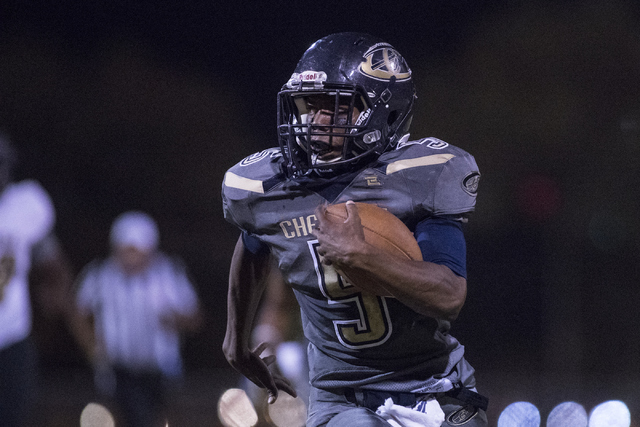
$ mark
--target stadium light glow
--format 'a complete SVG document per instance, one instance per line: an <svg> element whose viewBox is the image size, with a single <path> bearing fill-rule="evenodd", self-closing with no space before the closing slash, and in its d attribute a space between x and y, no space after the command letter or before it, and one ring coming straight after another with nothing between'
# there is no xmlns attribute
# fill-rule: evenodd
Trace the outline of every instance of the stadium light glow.
<svg viewBox="0 0 640 427"><path fill-rule="evenodd" d="M85 406L81 413L80 420L80 427L115 427L115 421L110 411L102 405L97 403L91 402Z"/></svg>
<svg viewBox="0 0 640 427"><path fill-rule="evenodd" d="M612 400L600 404L593 408L590 414L588 427L629 427L631 423L631 419L630 412L627 406L624 402L617 400Z"/></svg>
<svg viewBox="0 0 640 427"><path fill-rule="evenodd" d="M539 427L541 419L539 411L537 407L530 402L515 402L507 406L502 412L498 420L498 427Z"/></svg>
<svg viewBox="0 0 640 427"><path fill-rule="evenodd" d="M218 416L220 420L225 427L252 427L256 425L258 421L258 415L252 403L244 390L236 388L231 388L224 392L218 401Z"/></svg>
<svg viewBox="0 0 640 427"><path fill-rule="evenodd" d="M556 406L548 415L546 427L587 427L588 423L588 416L584 407L579 403L568 401L570 402L564 402Z"/></svg>

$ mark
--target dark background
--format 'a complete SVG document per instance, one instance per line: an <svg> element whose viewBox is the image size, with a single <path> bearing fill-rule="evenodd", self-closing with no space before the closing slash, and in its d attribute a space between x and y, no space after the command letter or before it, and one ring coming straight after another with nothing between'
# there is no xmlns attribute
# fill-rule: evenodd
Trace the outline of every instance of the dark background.
<svg viewBox="0 0 640 427"><path fill-rule="evenodd" d="M365 31L386 39L404 55L414 73L419 95L412 137L435 136L474 153L482 174L476 213L468 225L469 285L467 304L451 332L466 345L468 358L478 371L479 388L491 397L494 414L516 399L534 402L543 413L564 400L579 401L588 409L605 400L621 399L639 413L640 337L638 269L640 160L640 8L635 1L519 1L309 2L123 1L9 1L0 5L0 123L20 152L19 178L37 178L52 195L58 215L56 230L76 272L94 257L106 255L109 225L116 215L127 209L144 209L158 220L164 250L181 256L190 267L207 315L206 330L186 342L185 355L189 372L222 389L235 381L220 350L225 324L227 269L238 231L222 219L220 188L224 171L248 154L275 145L275 102L278 89L288 79L302 53L315 39L337 31ZM80 357L58 342L45 363L47 370L68 379L84 369ZM205 400L214 406L217 388Z"/></svg>

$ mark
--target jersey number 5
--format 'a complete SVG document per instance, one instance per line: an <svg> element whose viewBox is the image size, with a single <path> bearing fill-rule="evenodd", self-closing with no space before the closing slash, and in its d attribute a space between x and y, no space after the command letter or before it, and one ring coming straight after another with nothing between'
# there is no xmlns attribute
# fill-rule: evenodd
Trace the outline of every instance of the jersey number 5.
<svg viewBox="0 0 640 427"><path fill-rule="evenodd" d="M388 340L392 332L392 325L385 297L378 296L357 290L341 276L337 272L333 267L322 264L320 257L316 250L318 243L317 239L308 242L309 247L314 263L318 279L319 288L330 304L353 305L357 311L358 318L342 320L333 320L334 328L339 341L347 348L356 349L379 346Z"/></svg>

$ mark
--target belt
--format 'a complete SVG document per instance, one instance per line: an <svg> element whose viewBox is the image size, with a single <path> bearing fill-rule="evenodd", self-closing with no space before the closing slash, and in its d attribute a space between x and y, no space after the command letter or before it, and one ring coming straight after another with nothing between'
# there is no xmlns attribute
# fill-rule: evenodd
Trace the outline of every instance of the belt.
<svg viewBox="0 0 640 427"><path fill-rule="evenodd" d="M445 395L453 398L465 403L486 411L488 407L488 398L480 394L462 386L461 384L454 384L454 388L444 393Z"/></svg>
<svg viewBox="0 0 640 427"><path fill-rule="evenodd" d="M394 403L401 406L413 407L421 396L425 394L420 394L404 392L395 392L345 388L344 393L347 400L352 403L363 406L375 411L379 406L383 405L386 398L392 398ZM488 407L488 398L460 385L456 385L453 389L441 394L455 399L465 404L471 405L480 409L486 411Z"/></svg>

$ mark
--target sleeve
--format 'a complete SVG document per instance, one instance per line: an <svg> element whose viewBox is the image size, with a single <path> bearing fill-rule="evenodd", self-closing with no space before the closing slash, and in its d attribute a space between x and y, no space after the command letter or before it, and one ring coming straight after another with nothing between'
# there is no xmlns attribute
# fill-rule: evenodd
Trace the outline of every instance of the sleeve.
<svg viewBox="0 0 640 427"><path fill-rule="evenodd" d="M234 210L235 204L233 200L231 200L227 194L226 186L223 184L221 196L222 196L223 216L226 221L239 228L243 231L243 228L239 221L234 214Z"/></svg>
<svg viewBox="0 0 640 427"><path fill-rule="evenodd" d="M256 237L251 235L245 231L242 231L242 237L243 243L246 249L254 255L263 254L270 252L269 246L264 243Z"/></svg>
<svg viewBox="0 0 640 427"><path fill-rule="evenodd" d="M247 157L226 171L222 184L221 194L223 207L224 219L244 231L254 232L255 222L255 216L260 211L256 204L264 194L279 184L282 180L280 164L281 164L280 148L271 148L254 154Z"/></svg>
<svg viewBox="0 0 640 427"><path fill-rule="evenodd" d="M466 152L465 154L453 157L443 166L434 188L431 211L436 216L462 214L472 212L475 208L478 185L480 176L479 171L474 158Z"/></svg>
<svg viewBox="0 0 640 427"><path fill-rule="evenodd" d="M456 275L466 278L466 243L461 222L452 219L444 218L428 218L418 224L415 231L415 236L423 255L423 260L437 264L448 266Z"/></svg>
<svg viewBox="0 0 640 427"><path fill-rule="evenodd" d="M400 172L405 179L406 187L415 204L415 214L417 218L452 216L463 217L472 212L475 208L480 173L474 157L463 149L439 141L443 144L441 149L435 149L429 145L417 144L409 146L400 151L399 157L387 165L387 174L391 173Z"/></svg>
<svg viewBox="0 0 640 427"><path fill-rule="evenodd" d="M251 231L251 227L253 223L253 213L251 209L251 201L255 194L251 190L252 186L258 186L262 184L246 184L247 182L256 183L261 181L239 175L238 166L226 171L221 190L224 219L242 230L246 230ZM242 171L246 171L250 177L251 168Z"/></svg>

